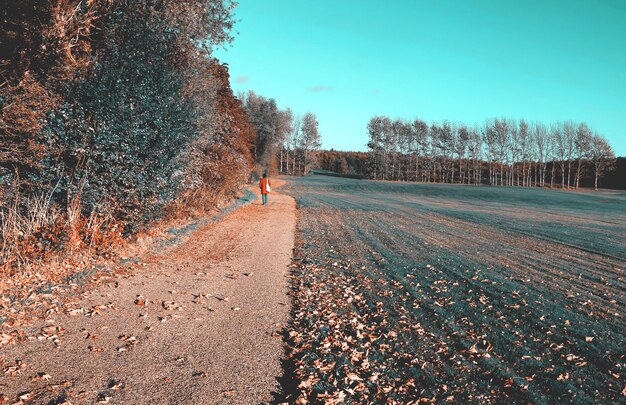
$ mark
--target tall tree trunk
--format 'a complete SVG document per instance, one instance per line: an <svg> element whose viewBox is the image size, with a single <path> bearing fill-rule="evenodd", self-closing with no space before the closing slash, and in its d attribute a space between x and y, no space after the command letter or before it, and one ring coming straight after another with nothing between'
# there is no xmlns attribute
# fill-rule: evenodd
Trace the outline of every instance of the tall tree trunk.
<svg viewBox="0 0 626 405"><path fill-rule="evenodd" d="M476 160L474 160L474 184L479 184L481 183L477 177L483 174L480 172L480 168L478 166L478 161Z"/></svg>
<svg viewBox="0 0 626 405"><path fill-rule="evenodd" d="M453 156L452 154L451 157L449 164L450 164L450 183L452 184L454 183L455 165L454 163L456 163L452 160Z"/></svg>
<svg viewBox="0 0 626 405"><path fill-rule="evenodd" d="M414 178L416 182L418 181L419 163L419 155L416 154L415 159L415 173Z"/></svg>
<svg viewBox="0 0 626 405"><path fill-rule="evenodd" d="M568 190L571 186L571 182L570 184L571 176L571 159L568 159L568 174L567 178Z"/></svg>

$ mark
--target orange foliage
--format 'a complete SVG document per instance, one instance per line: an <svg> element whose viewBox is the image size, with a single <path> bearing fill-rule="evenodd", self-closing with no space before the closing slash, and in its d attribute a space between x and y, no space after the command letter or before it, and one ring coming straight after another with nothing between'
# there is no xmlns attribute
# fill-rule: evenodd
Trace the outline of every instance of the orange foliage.
<svg viewBox="0 0 626 405"><path fill-rule="evenodd" d="M228 144L235 150L243 154L248 160L252 160L252 151L256 136L256 130L250 122L244 109L242 101L236 98L233 94L229 81L230 77L227 65L215 62L211 64L212 75L218 82L218 88L216 106L217 111L220 116L228 117L223 131L232 135L228 140Z"/></svg>

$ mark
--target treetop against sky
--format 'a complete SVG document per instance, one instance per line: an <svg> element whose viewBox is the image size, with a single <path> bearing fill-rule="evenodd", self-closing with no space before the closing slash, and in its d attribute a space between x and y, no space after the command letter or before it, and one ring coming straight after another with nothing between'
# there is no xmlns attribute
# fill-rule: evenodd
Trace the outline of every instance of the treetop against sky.
<svg viewBox="0 0 626 405"><path fill-rule="evenodd" d="M215 52L219 59L229 64L234 91L255 90L298 112L315 111L319 118L323 147L347 150L365 150L367 139L366 125L371 115L382 114L410 119L418 117L430 122L447 119L468 124L481 123L487 118L503 116L547 123L566 120L583 121L608 138L619 156L626 155L626 53L623 42L626 37L626 3L619 0L526 2L472 1L397 1L357 0L302 2L283 0L242 0L236 10L238 34L231 48Z"/></svg>

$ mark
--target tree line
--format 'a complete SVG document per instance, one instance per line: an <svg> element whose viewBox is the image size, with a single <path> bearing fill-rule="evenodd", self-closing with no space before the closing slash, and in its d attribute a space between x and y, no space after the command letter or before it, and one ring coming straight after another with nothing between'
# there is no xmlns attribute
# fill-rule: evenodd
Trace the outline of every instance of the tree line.
<svg viewBox="0 0 626 405"><path fill-rule="evenodd" d="M250 121L256 129L256 140L253 153L256 164L257 173L265 172L295 175L303 175L309 172L316 162L316 156L315 151L321 147L321 135L319 129L319 122L315 113L307 112L302 115L294 114L290 108L281 110L274 99L261 96L250 91L239 95L249 116Z"/></svg>
<svg viewBox="0 0 626 405"><path fill-rule="evenodd" d="M322 150L317 153L317 164L316 168L332 172L341 175L345 175L362 178L367 176L370 171L370 155L366 152L348 152L332 150Z"/></svg>
<svg viewBox="0 0 626 405"><path fill-rule="evenodd" d="M67 250L107 251L114 240L134 234L152 220L169 216L211 209L219 200L234 195L248 179L253 168L257 134L241 101L235 97L230 87L228 68L212 56L213 47L231 43L235 3L228 0L110 0L104 1L6 0L0 10L0 248L0 264L13 271L28 260Z"/></svg>
<svg viewBox="0 0 626 405"><path fill-rule="evenodd" d="M234 197L243 185L263 172L304 173L311 164L310 150L319 146L318 120L312 112L300 117L278 107L275 100L252 93L233 95L228 67L213 56L213 48L231 43L236 2L228 0L112 0L102 1L6 0L0 12L0 268L11 272L32 261L69 251L106 254L114 243L140 231L154 220L212 210L221 200Z"/></svg>
<svg viewBox="0 0 626 405"><path fill-rule="evenodd" d="M597 190L601 178L615 163L615 153L607 140L584 123L575 123L571 121L559 122L547 126L539 122L498 118L486 120L482 125L469 126L448 121L428 124L420 119L410 121L374 115L367 124L369 160L367 175L374 179L469 184L486 184L502 186L545 186L578 189L583 181L590 180Z"/></svg>

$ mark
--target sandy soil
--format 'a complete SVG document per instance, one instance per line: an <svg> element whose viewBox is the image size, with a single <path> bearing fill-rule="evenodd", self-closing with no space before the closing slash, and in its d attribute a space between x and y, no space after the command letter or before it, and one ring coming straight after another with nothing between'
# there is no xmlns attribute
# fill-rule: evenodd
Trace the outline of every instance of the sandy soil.
<svg viewBox="0 0 626 405"><path fill-rule="evenodd" d="M259 200L192 234L184 244L169 251L143 258L138 269L88 293L80 300L66 306L63 313L51 313L46 321L25 329L30 338L27 342L3 346L0 355L0 403L18 401L21 396L25 403L117 403L121 404L218 403L259 403L270 401L278 388L283 352L281 331L289 322L288 269L291 261L296 220L294 199L272 192L267 208Z"/></svg>

